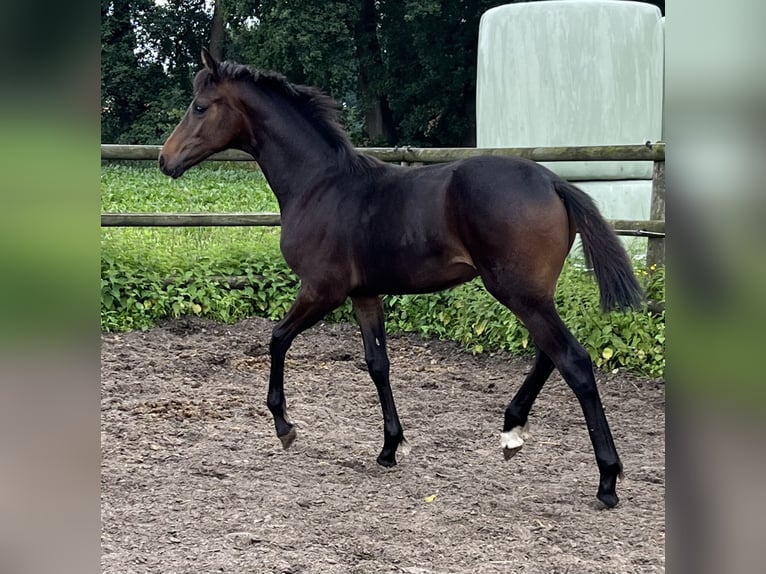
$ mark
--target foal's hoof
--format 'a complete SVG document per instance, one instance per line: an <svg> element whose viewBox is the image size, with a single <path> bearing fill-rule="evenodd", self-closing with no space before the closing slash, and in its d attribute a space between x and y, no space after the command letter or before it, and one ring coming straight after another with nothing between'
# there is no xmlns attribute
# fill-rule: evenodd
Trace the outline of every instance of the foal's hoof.
<svg viewBox="0 0 766 574"><path fill-rule="evenodd" d="M282 435L278 435L278 437L282 443L283 449L287 450L293 443L297 437L297 431L295 427L296 426L292 426L286 434Z"/></svg>
<svg viewBox="0 0 766 574"><path fill-rule="evenodd" d="M616 483L618 479L622 480L624 477L622 464L618 462L606 468L602 471L597 495L597 499L603 503L608 508L613 508L618 504L619 499L616 493Z"/></svg>
<svg viewBox="0 0 766 574"><path fill-rule="evenodd" d="M503 449L503 453L504 459L506 461L510 459L517 453L521 450L523 445L513 448L508 448L504 447Z"/></svg>
<svg viewBox="0 0 766 574"><path fill-rule="evenodd" d="M397 435L387 435L384 442L384 445L377 459L377 463L383 467L390 468L397 465L396 457L397 451L404 455L408 454L410 449L408 444L403 435L401 433Z"/></svg>
<svg viewBox="0 0 766 574"><path fill-rule="evenodd" d="M397 462L394 454L387 454L381 453L377 458L377 463L383 467L390 468L396 466Z"/></svg>
<svg viewBox="0 0 766 574"><path fill-rule="evenodd" d="M501 433L501 445L503 449L503 455L505 460L507 461L520 451L524 444L525 439L529 438L528 429L528 424L523 427L515 427L508 431Z"/></svg>
<svg viewBox="0 0 766 574"><path fill-rule="evenodd" d="M379 456L377 459L377 463L382 466L386 468L391 468L397 465L397 461L393 458L386 458Z"/></svg>
<svg viewBox="0 0 766 574"><path fill-rule="evenodd" d="M382 466L388 468L393 467L397 465L396 456L396 449L392 449L384 447L383 449L377 458L377 463Z"/></svg>
<svg viewBox="0 0 766 574"><path fill-rule="evenodd" d="M597 495L597 499L603 503L607 508L614 508L618 504L619 500L618 496L613 492L609 493L605 493L599 492Z"/></svg>

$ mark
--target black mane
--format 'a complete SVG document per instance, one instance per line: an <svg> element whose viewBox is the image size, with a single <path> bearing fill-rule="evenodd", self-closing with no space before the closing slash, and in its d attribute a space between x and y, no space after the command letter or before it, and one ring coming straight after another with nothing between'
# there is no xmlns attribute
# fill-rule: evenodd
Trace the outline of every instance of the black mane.
<svg viewBox="0 0 766 574"><path fill-rule="evenodd" d="M288 81L286 77L278 72L259 70L250 66L225 61L218 64L217 79L209 72L198 75L195 81L195 91L221 79L240 80L251 80L255 86L276 92L292 103L311 123L332 147L356 170L376 163L373 158L358 153L338 119L338 103L316 87L294 84Z"/></svg>

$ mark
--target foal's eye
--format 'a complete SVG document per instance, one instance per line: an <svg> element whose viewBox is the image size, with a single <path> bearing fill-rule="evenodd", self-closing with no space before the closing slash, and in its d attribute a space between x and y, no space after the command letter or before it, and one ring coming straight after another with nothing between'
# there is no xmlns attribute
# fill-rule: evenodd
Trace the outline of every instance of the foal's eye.
<svg viewBox="0 0 766 574"><path fill-rule="evenodd" d="M193 109L196 113L200 114L204 113L207 109L207 108L208 107L197 104L196 103L193 107Z"/></svg>

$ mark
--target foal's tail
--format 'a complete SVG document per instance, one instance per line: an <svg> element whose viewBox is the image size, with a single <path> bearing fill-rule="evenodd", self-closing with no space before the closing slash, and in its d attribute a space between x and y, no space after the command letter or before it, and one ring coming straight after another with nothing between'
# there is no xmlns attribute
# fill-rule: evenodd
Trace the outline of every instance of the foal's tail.
<svg viewBox="0 0 766 574"><path fill-rule="evenodd" d="M644 299L644 293L634 274L630 260L620 240L600 213L593 200L583 191L566 181L558 179L554 181L555 190L563 200L570 216L574 221L582 240L583 248L592 264L600 291L600 305L605 312L615 308L623 310L640 308Z"/></svg>

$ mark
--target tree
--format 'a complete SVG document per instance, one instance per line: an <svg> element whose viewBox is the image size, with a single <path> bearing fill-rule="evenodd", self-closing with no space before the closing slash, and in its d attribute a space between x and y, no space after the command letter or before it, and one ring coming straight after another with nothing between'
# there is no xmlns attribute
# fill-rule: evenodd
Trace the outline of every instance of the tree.
<svg viewBox="0 0 766 574"><path fill-rule="evenodd" d="M161 5L155 5L153 9L140 15L135 24L142 32L142 45L140 51L142 62L159 64L163 67L170 83L186 94L190 96L194 74L200 67L200 59L201 47L208 47L211 28L212 14L208 11L205 0L167 0Z"/></svg>
<svg viewBox="0 0 766 574"><path fill-rule="evenodd" d="M151 0L101 0L102 28L101 63L101 141L112 143L162 143L180 118L190 99L193 75L199 66L199 53L207 38L211 17L205 10L205 0L171 0L161 6Z"/></svg>
<svg viewBox="0 0 766 574"><path fill-rule="evenodd" d="M357 3L343 0L328 0L321 2L302 0L226 0L229 7L227 46L225 52L227 58L282 73L295 83L319 86L340 103L342 120L355 142L368 141L364 134L364 123L359 105L358 80L358 66L354 36L354 30L358 16Z"/></svg>
<svg viewBox="0 0 766 574"><path fill-rule="evenodd" d="M140 11L150 8L150 2L146 0L112 0L101 2L102 35L101 50L101 97L102 141L119 141L122 134L127 133L144 110L146 95L145 87L152 72L140 68L137 53L138 44L137 35L133 23L133 16Z"/></svg>
<svg viewBox="0 0 766 574"><path fill-rule="evenodd" d="M342 121L357 145L471 146L475 144L475 83L479 19L486 10L509 0L239 0L214 0L212 6L205 0L167 0L160 5L154 0L102 0L102 141L133 143L159 143L166 137L190 101L193 75L199 68L200 47L209 46L215 56L282 72L293 82L319 86L339 102ZM664 10L664 0L645 0Z"/></svg>
<svg viewBox="0 0 766 574"><path fill-rule="evenodd" d="M209 46L217 56L281 72L294 82L319 86L339 102L342 121L357 144L443 146L474 145L475 76L479 18L484 11L508 0L271 0L217 0L209 7L205 0L168 0L160 5L153 0L102 0L102 141L155 144L164 139L190 102L193 75L199 68L200 47Z"/></svg>
<svg viewBox="0 0 766 574"><path fill-rule="evenodd" d="M379 15L376 9L376 0L362 0L355 28L355 43L358 66L358 91L363 109L368 140L373 143L384 142L389 145L397 144L396 126L388 98L388 83L385 75L381 73L384 69L383 57L378 37Z"/></svg>
<svg viewBox="0 0 766 574"><path fill-rule="evenodd" d="M328 0L324 2L271 0L262 0L255 2L240 1L240 6L249 6L249 12L232 21L231 45L226 53L227 57L266 69L272 69L283 73L293 82L320 86L334 97L341 99L354 90L357 68L351 31L356 19L356 10L353 2L341 0Z"/></svg>
<svg viewBox="0 0 766 574"><path fill-rule="evenodd" d="M345 122L356 142L365 144L470 145L474 142L475 77L479 19L484 10L506 2L499 0L358 0L354 2L332 0L320 3L307 0L227 0L235 3L237 16L229 20L232 50L226 56L284 73L291 81L319 85L342 103Z"/></svg>
<svg viewBox="0 0 766 574"><path fill-rule="evenodd" d="M475 145L475 86L479 20L486 10L509 2L493 0L407 0L403 2L380 1L382 46L386 57L388 80L391 86L390 101L398 126L400 142L414 145L437 146Z"/></svg>

